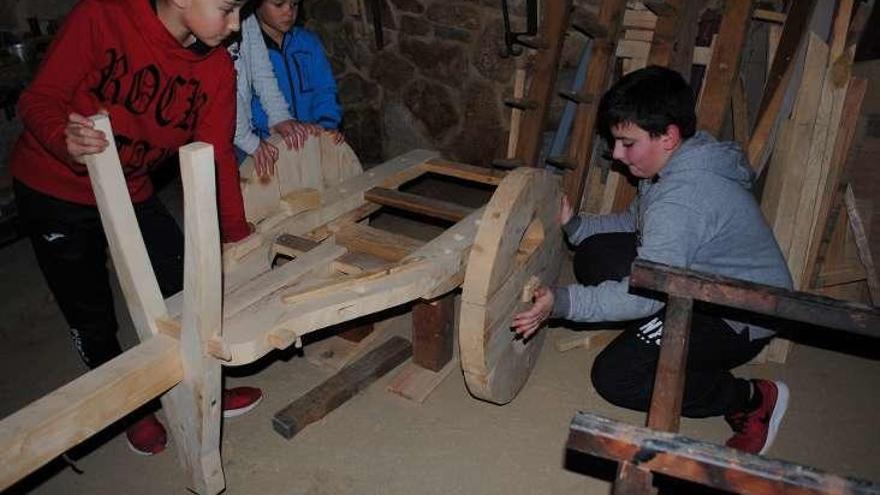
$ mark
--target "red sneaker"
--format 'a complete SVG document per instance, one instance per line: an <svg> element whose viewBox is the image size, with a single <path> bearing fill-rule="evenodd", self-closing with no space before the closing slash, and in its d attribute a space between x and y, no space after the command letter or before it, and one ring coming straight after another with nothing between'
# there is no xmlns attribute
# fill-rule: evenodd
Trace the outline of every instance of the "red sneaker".
<svg viewBox="0 0 880 495"><path fill-rule="evenodd" d="M258 405L261 401L263 396L262 391L257 387L237 387L223 390L222 405L224 419L238 416L248 412Z"/></svg>
<svg viewBox="0 0 880 495"><path fill-rule="evenodd" d="M758 408L750 412L735 413L725 416L726 421L730 424L735 434L726 442L727 446L746 452L754 454L763 454L768 451L774 440L781 422L786 410L789 397L789 391L785 383L766 380L757 379L752 381L755 391L761 394L761 402Z"/></svg>
<svg viewBox="0 0 880 495"><path fill-rule="evenodd" d="M167 441L167 436L165 428L158 420L154 414L150 413L129 426L126 431L126 437L130 448L136 453L142 455L149 456L157 454L161 452L165 449Z"/></svg>

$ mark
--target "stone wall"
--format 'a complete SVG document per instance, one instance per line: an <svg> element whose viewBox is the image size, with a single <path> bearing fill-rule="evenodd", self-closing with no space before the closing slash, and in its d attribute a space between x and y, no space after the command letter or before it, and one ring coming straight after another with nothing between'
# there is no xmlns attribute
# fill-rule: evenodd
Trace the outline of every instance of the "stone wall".
<svg viewBox="0 0 880 495"><path fill-rule="evenodd" d="M486 165L494 158L503 156L506 149L508 110L501 104L514 73L514 59L498 56L503 44L503 24L498 0L380 0L384 46L378 50L370 9L373 0L313 0L306 2L307 27L319 33L330 57L339 87L340 99L345 111L344 126L346 135L361 159L367 163L381 161L416 147L440 150L446 157L468 163Z"/></svg>

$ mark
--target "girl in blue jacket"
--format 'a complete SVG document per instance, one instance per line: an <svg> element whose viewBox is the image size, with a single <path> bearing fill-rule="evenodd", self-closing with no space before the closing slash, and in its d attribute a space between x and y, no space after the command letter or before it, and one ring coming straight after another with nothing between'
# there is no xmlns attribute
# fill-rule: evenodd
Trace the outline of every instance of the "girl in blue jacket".
<svg viewBox="0 0 880 495"><path fill-rule="evenodd" d="M278 85L287 102L290 115L297 121L304 124L304 131L316 134L323 129L335 132L340 142L343 136L338 131L342 115L338 101L336 84L321 42L315 34L295 24L299 18L302 0L256 0L254 4L256 16L259 22ZM253 95L251 102L254 130L263 138L268 137L270 130L267 113L257 95Z"/></svg>

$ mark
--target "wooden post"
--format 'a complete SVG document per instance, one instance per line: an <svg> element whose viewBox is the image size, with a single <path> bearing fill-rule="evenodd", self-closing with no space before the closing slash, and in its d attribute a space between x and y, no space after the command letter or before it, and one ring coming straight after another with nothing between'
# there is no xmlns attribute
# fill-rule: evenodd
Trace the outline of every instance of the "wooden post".
<svg viewBox="0 0 880 495"><path fill-rule="evenodd" d="M439 371L451 360L453 352L454 302L454 296L450 294L429 302L420 300L414 303L412 316L413 320L412 336L413 350L413 363L435 372Z"/></svg>
<svg viewBox="0 0 880 495"><path fill-rule="evenodd" d="M659 360L656 373L651 404L648 415L647 426L655 430L677 432L679 427L685 376L693 299L670 295L667 304Z"/></svg>
<svg viewBox="0 0 880 495"><path fill-rule="evenodd" d="M193 143L180 148L180 167L184 190L185 255L184 294L181 340L181 354L185 380L174 390L180 397L180 404L171 427L177 431L175 437L180 447L179 455L190 474L191 488L200 493L219 493L225 489L225 481L219 449L222 411L221 363L206 353L206 346L208 342L221 336L222 267L216 199L216 185L213 146L202 143Z"/></svg>

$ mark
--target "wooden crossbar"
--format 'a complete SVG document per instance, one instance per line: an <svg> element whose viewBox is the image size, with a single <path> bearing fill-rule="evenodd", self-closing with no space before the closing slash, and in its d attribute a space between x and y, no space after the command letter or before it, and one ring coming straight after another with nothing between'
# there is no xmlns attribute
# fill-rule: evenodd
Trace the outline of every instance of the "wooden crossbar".
<svg viewBox="0 0 880 495"><path fill-rule="evenodd" d="M580 411L572 420L566 448L579 452L620 462L630 462L640 468L730 492L757 495L845 494L874 495L880 494L880 486L869 481L843 477L798 464L745 453L730 448L693 439L680 435L627 424Z"/></svg>
<svg viewBox="0 0 880 495"><path fill-rule="evenodd" d="M710 274L695 272L643 260L635 260L629 280L632 286L666 293L762 314L810 324L832 328L872 337L880 337L880 310L856 303L848 302L803 292L791 291Z"/></svg>
<svg viewBox="0 0 880 495"><path fill-rule="evenodd" d="M367 201L436 218L457 222L467 217L475 209L445 201L382 187L376 187L364 193L364 197Z"/></svg>

